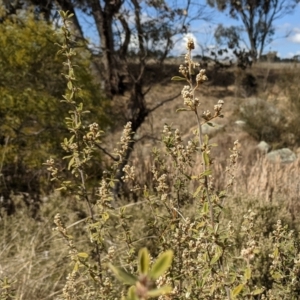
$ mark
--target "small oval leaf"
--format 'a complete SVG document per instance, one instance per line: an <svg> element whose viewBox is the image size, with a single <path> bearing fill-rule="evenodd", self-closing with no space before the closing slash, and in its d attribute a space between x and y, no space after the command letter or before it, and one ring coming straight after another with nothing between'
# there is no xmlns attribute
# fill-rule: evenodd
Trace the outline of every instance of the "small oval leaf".
<svg viewBox="0 0 300 300"><path fill-rule="evenodd" d="M244 277L247 282L251 277L251 268L249 267L245 270Z"/></svg>
<svg viewBox="0 0 300 300"><path fill-rule="evenodd" d="M126 295L128 295L127 300L139 300L139 299L136 293L136 288L135 286L131 286L128 290L128 294Z"/></svg>
<svg viewBox="0 0 300 300"><path fill-rule="evenodd" d="M215 264L220 258L220 254L216 253L218 254L215 254L213 258L211 259L210 264L211 265Z"/></svg>
<svg viewBox="0 0 300 300"><path fill-rule="evenodd" d="M133 275L125 271L124 269L115 267L111 264L109 264L109 266L112 271L119 280L126 284L133 285L137 282L137 278Z"/></svg>
<svg viewBox="0 0 300 300"><path fill-rule="evenodd" d="M239 295L242 290L244 286L244 284L241 284L237 286L232 290L232 295L234 298Z"/></svg>
<svg viewBox="0 0 300 300"><path fill-rule="evenodd" d="M161 254L155 262L150 272L150 277L155 280L159 278L164 272L168 270L171 265L173 257L173 251L171 250L169 250Z"/></svg>
<svg viewBox="0 0 300 300"><path fill-rule="evenodd" d="M264 292L264 289L262 288L258 289L257 289L252 292L251 295L258 295Z"/></svg>
<svg viewBox="0 0 300 300"><path fill-rule="evenodd" d="M173 76L171 79L171 80L176 81L182 81L182 80L186 81L186 78L178 76Z"/></svg>
<svg viewBox="0 0 300 300"><path fill-rule="evenodd" d="M67 86L69 90L72 90L73 89L73 85L71 81L68 81Z"/></svg>
<svg viewBox="0 0 300 300"><path fill-rule="evenodd" d="M84 258L88 258L89 255L88 254L84 252L81 252L76 255L79 257Z"/></svg>
<svg viewBox="0 0 300 300"><path fill-rule="evenodd" d="M165 295L172 292L172 287L170 286L162 286L164 287L160 287L160 288L148 291L147 294L148 297L158 297L164 295Z"/></svg>
<svg viewBox="0 0 300 300"><path fill-rule="evenodd" d="M138 257L138 262L139 262L138 266L138 270L140 274L147 274L149 270L149 267L150 259L148 250L146 248L142 248L139 252Z"/></svg>
<svg viewBox="0 0 300 300"><path fill-rule="evenodd" d="M205 166L209 166L210 162L209 155L208 156L207 152L203 152L203 155Z"/></svg>
<svg viewBox="0 0 300 300"><path fill-rule="evenodd" d="M79 265L77 261L74 265L73 272L77 272L79 268Z"/></svg>

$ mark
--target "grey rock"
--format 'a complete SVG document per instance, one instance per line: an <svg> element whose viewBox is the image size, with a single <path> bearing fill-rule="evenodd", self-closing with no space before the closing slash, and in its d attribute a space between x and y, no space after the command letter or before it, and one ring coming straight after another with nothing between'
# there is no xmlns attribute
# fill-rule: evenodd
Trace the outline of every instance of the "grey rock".
<svg viewBox="0 0 300 300"><path fill-rule="evenodd" d="M282 163L290 163L296 160L297 158L296 154L288 148L284 148L276 150L270 152L266 155L267 159L272 162L276 162L278 161Z"/></svg>
<svg viewBox="0 0 300 300"><path fill-rule="evenodd" d="M261 141L257 146L257 147L261 152L266 153L267 153L270 149L271 148L269 144L264 141Z"/></svg>
<svg viewBox="0 0 300 300"><path fill-rule="evenodd" d="M246 125L246 121L242 120L239 120L235 121L235 124L241 127L245 126Z"/></svg>

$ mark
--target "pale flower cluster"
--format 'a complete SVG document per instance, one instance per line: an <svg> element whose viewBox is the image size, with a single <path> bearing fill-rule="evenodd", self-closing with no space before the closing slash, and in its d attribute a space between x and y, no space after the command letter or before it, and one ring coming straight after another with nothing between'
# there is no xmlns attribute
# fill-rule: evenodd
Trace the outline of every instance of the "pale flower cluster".
<svg viewBox="0 0 300 300"><path fill-rule="evenodd" d="M191 109L195 109L196 107L200 105L199 99L195 97L194 98L194 93L190 86L186 85L187 86L184 86L181 92L182 98L183 96L184 104L184 105L191 108Z"/></svg>
<svg viewBox="0 0 300 300"><path fill-rule="evenodd" d="M177 128L173 133L169 126L165 125L164 128L163 132L165 139L171 141L168 145L168 150L172 156L176 161L178 165L184 168L188 167L188 165L192 162L193 158L193 154L197 151L197 148L195 143L191 141L188 141L186 147L183 143L180 132Z"/></svg>
<svg viewBox="0 0 300 300"><path fill-rule="evenodd" d="M125 165L123 169L123 170L125 174L122 178L123 182L129 182L131 180L133 181L135 178L135 167L133 166Z"/></svg>
<svg viewBox="0 0 300 300"><path fill-rule="evenodd" d="M93 142L97 140L100 136L101 132L99 130L99 126L98 124L94 122L95 123L90 124L89 127L89 132L85 135L84 135L83 139L86 141L93 141Z"/></svg>
<svg viewBox="0 0 300 300"><path fill-rule="evenodd" d="M131 141L132 135L132 123L130 122L128 122L125 126L123 130L123 131L119 144L121 145L121 149L116 149L114 150L116 154L120 156L120 157L124 157L125 154L128 148Z"/></svg>
<svg viewBox="0 0 300 300"><path fill-rule="evenodd" d="M205 69L201 69L198 74L197 73L196 80L197 84L200 84L208 80L208 77L206 75L206 71Z"/></svg>

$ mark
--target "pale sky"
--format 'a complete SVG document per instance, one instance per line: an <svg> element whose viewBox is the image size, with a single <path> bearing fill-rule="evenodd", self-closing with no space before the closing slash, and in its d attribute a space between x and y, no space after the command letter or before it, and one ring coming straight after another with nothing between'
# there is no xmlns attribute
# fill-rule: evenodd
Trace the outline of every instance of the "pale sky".
<svg viewBox="0 0 300 300"><path fill-rule="evenodd" d="M277 51L279 56L282 58L292 57L296 55L300 54L300 2L296 7L293 14L285 16L274 23L276 30L273 43L265 47L265 54L269 51ZM233 25L242 25L239 21L234 20L225 14L220 12L215 12L209 22L200 21L194 21L191 25L191 33L188 35L195 38L198 45L195 50L194 54L202 54L201 49L209 47L213 49L216 44L214 38L214 30L219 23L224 24L228 26ZM80 15L80 21L85 31L93 44L99 44L99 40L96 36L96 32L91 18L87 19ZM187 36L176 37L176 43L173 51L172 52L173 55L178 55L185 52L185 43ZM202 2L206 4L206 0L198 0L198 3ZM246 34L244 38L247 43ZM286 36L288 32L290 35Z"/></svg>
<svg viewBox="0 0 300 300"><path fill-rule="evenodd" d="M284 16L284 17L279 19L274 22L275 28L275 34L273 42L265 47L264 53L271 51L277 51L279 56L283 58L290 57L300 54L300 4L299 2L293 13L294 14ZM195 32L193 33L197 38L198 43L206 45L214 46L215 42L213 36L213 29L220 23L224 25L225 23L227 26L234 25L241 25L241 22L234 20L227 16L223 13L217 12L213 18L212 22L209 23L205 22L199 22L199 26L194 26ZM244 38L247 43L246 34Z"/></svg>

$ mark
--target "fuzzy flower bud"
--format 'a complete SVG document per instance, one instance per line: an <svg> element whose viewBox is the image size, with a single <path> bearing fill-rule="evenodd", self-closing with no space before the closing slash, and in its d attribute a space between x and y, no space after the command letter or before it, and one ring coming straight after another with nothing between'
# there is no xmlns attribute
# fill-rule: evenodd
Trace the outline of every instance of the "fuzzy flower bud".
<svg viewBox="0 0 300 300"><path fill-rule="evenodd" d="M205 73L206 73L206 70L204 69L202 69L198 72L200 73L196 76L196 80L198 84L203 83L203 82L208 80L208 78Z"/></svg>
<svg viewBox="0 0 300 300"><path fill-rule="evenodd" d="M187 50L191 50L195 49L194 40L192 38L188 38L187 45Z"/></svg>

